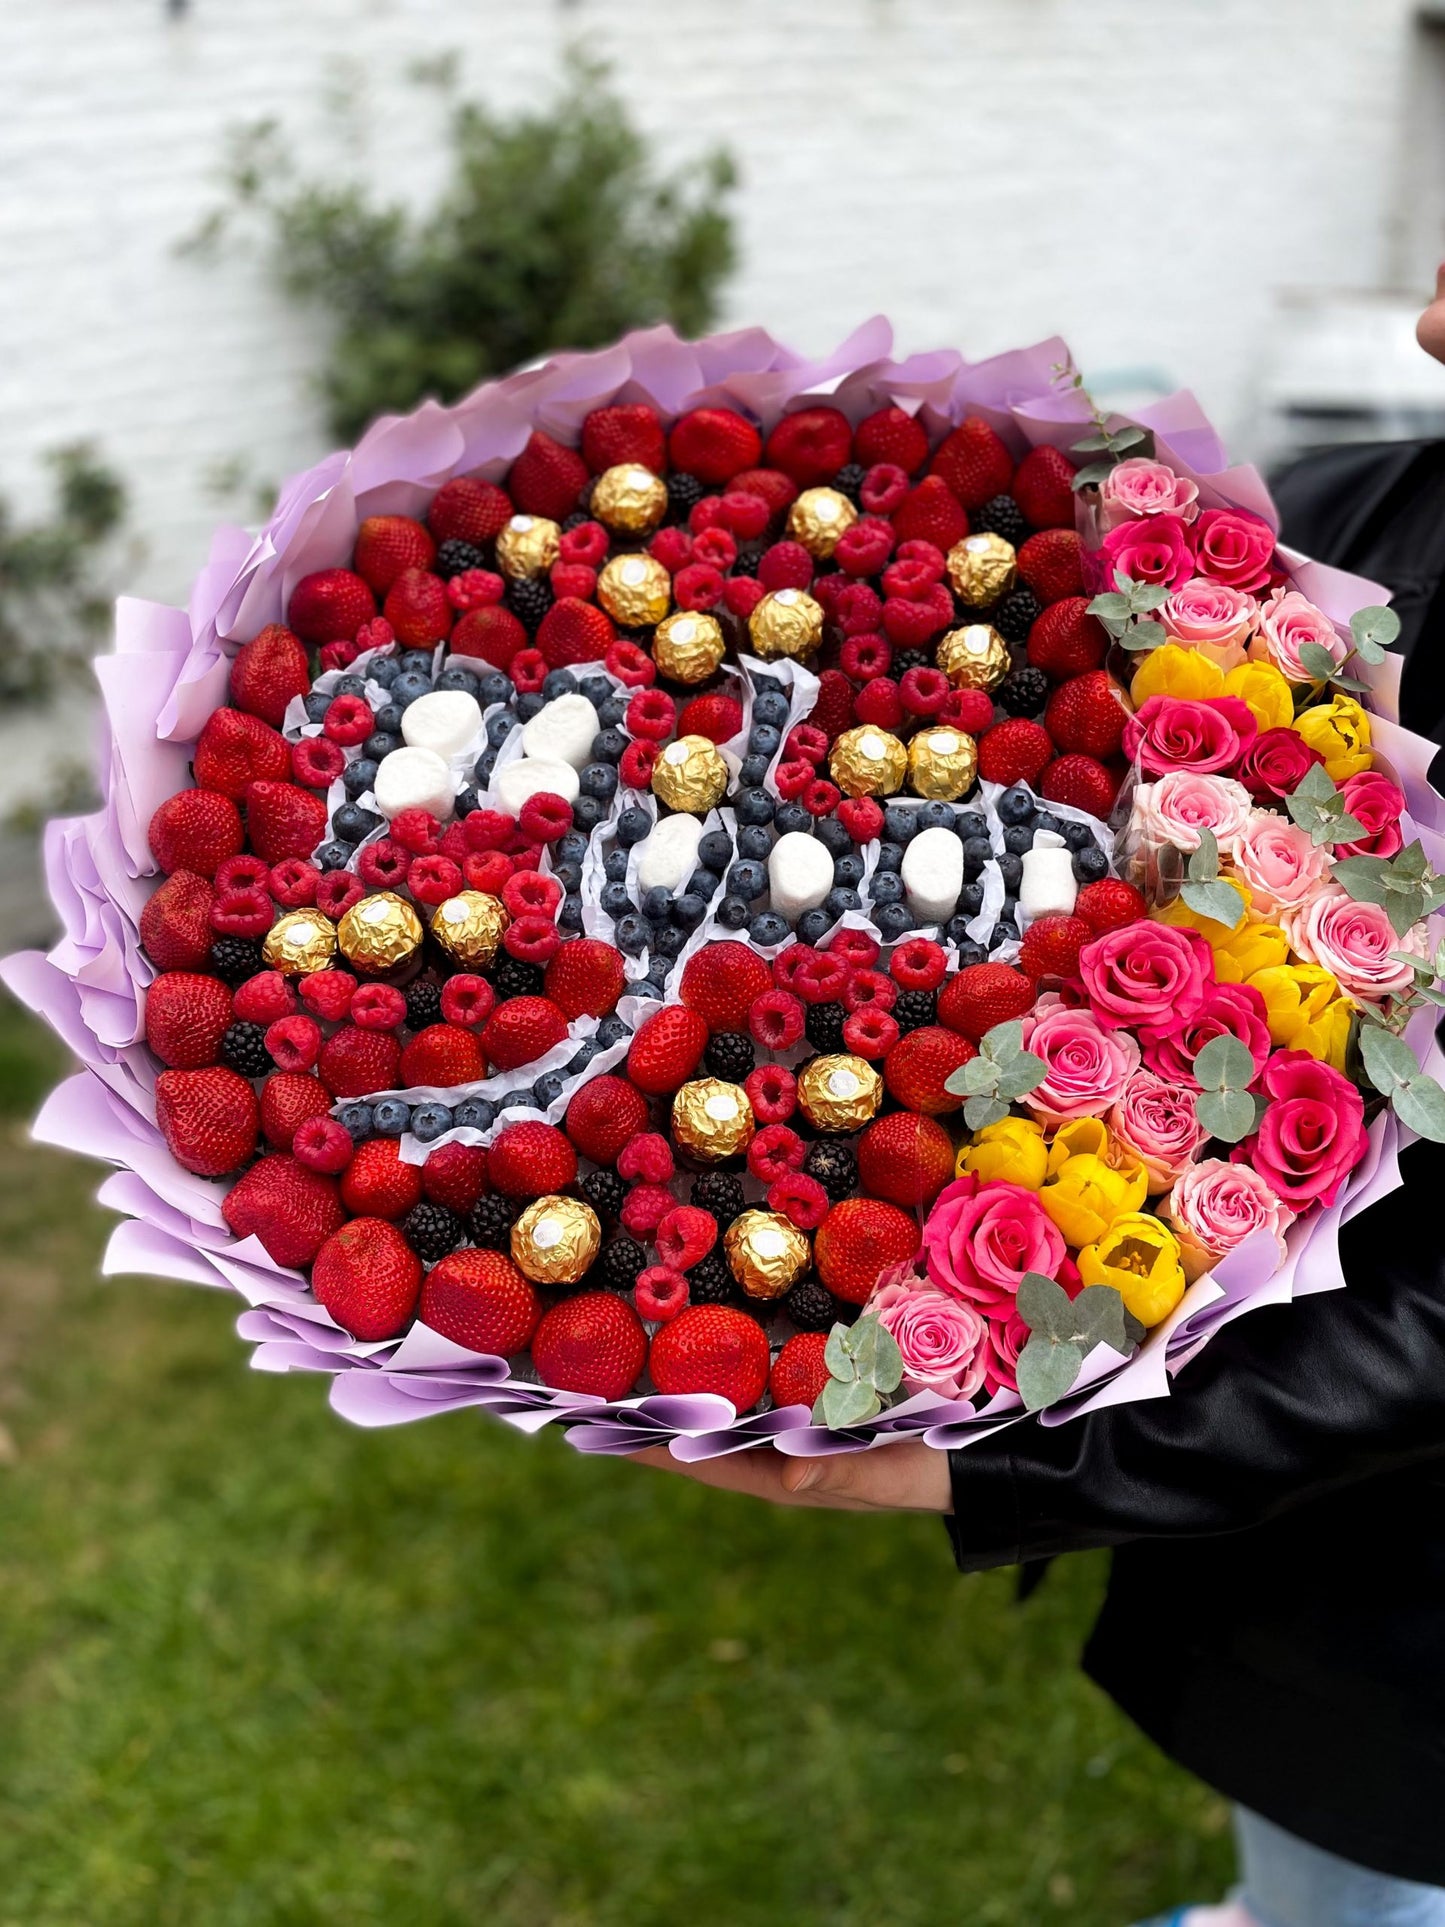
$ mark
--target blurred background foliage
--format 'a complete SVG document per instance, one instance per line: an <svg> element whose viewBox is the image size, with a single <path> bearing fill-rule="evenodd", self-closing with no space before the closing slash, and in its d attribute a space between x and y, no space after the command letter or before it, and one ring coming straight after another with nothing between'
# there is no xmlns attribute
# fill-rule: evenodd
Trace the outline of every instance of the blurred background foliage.
<svg viewBox="0 0 1445 1927"><path fill-rule="evenodd" d="M7 499L0 498L0 703L36 703L54 694L60 683L82 671L104 638L110 619L113 588L105 579L107 547L124 522L127 494L118 474L102 461L91 444L82 443L53 450L47 460L54 477L54 502L43 519L21 523Z"/></svg>

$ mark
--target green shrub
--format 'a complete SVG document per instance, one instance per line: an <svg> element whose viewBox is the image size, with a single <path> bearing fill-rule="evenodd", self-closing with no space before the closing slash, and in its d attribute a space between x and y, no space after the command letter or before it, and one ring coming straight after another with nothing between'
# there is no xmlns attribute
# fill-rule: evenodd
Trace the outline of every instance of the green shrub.
<svg viewBox="0 0 1445 1927"><path fill-rule="evenodd" d="M117 476L100 462L91 446L80 444L52 451L46 458L56 477L56 501L48 520L17 526L10 504L0 497L0 698L7 702L35 702L49 696L67 675L75 673L89 658L109 619L109 597L97 579L105 541L119 528L125 513L125 491Z"/></svg>

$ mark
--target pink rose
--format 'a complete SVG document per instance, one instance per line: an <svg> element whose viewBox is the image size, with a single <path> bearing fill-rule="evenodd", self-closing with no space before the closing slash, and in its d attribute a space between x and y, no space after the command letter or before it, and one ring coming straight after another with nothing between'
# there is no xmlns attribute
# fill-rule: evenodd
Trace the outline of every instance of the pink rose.
<svg viewBox="0 0 1445 1927"><path fill-rule="evenodd" d="M1253 1167L1283 1204L1300 1213L1314 1203L1332 1204L1347 1175L1364 1157L1368 1142L1362 1096L1344 1075L1300 1051L1281 1051L1272 1058L1262 1077L1263 1094L1271 1101L1256 1135L1234 1149L1230 1161Z"/></svg>
<svg viewBox="0 0 1445 1927"><path fill-rule="evenodd" d="M1146 457L1133 457L1118 463L1100 487L1100 503L1104 525L1108 530L1131 519L1165 515L1176 516L1188 524L1198 515L1198 487L1159 462Z"/></svg>
<svg viewBox="0 0 1445 1927"><path fill-rule="evenodd" d="M1173 640L1183 646L1194 648L1226 672L1242 663L1260 614L1257 600L1239 589L1195 576L1174 590L1156 617Z"/></svg>
<svg viewBox="0 0 1445 1927"><path fill-rule="evenodd" d="M1278 801L1294 793L1310 768L1324 762L1322 753L1306 743L1296 731L1286 726L1263 731L1245 748L1234 775L1260 804Z"/></svg>
<svg viewBox="0 0 1445 1927"><path fill-rule="evenodd" d="M1091 1012L1066 1006L1056 993L1046 993L1023 1020L1023 1045L1047 1065L1045 1079L1023 1100L1027 1107L1047 1123L1055 1124L1077 1117L1100 1115L1116 1100L1140 1062L1139 1047L1133 1036L1105 1028Z"/></svg>
<svg viewBox="0 0 1445 1927"><path fill-rule="evenodd" d="M941 1290L967 1300L987 1316L1006 1316L1012 1311L1021 1277L1029 1270L1053 1277L1067 1256L1064 1240L1043 1210L1034 1192L1007 1182L978 1183L970 1174L945 1188L924 1225L923 1246L929 1279Z"/></svg>
<svg viewBox="0 0 1445 1927"><path fill-rule="evenodd" d="M1145 1043L1144 1057L1147 1067L1159 1077L1191 1093L1199 1088L1191 1067L1200 1050L1217 1035L1230 1035L1245 1045L1253 1059L1257 1075L1269 1057L1271 1045L1264 998L1258 989L1244 983L1215 983L1209 988L1204 1002L1190 1020Z"/></svg>
<svg viewBox="0 0 1445 1927"><path fill-rule="evenodd" d="M1197 1275L1261 1229L1272 1234L1281 1260L1285 1257L1284 1234L1295 1215L1279 1199L1263 1176L1246 1164L1208 1158L1183 1170L1167 1198L1160 1206L1160 1215L1174 1227L1184 1246L1190 1269Z"/></svg>
<svg viewBox="0 0 1445 1927"><path fill-rule="evenodd" d="M1312 642L1325 649L1336 666L1348 655L1348 646L1329 617L1299 592L1282 588L1275 591L1263 605L1260 618L1260 640L1269 660L1293 683L1308 683L1316 679L1301 661L1300 650Z"/></svg>
<svg viewBox="0 0 1445 1927"><path fill-rule="evenodd" d="M970 1399L984 1383L987 1357L987 1325L978 1311L955 1295L924 1282L883 1282L871 1297L868 1308L896 1340L902 1357L905 1389L910 1393L931 1391L951 1399Z"/></svg>
<svg viewBox="0 0 1445 1927"><path fill-rule="evenodd" d="M1201 830L1210 830L1222 846L1246 828L1252 809L1250 794L1240 783L1228 778L1175 769L1163 775L1155 783L1138 785L1133 800L1133 826L1145 843L1156 849L1168 846L1191 852L1199 847Z"/></svg>
<svg viewBox="0 0 1445 1927"><path fill-rule="evenodd" d="M1228 849L1231 872L1252 892L1252 910L1267 919L1302 906L1329 882L1331 857L1328 846L1314 844L1306 831L1281 816L1260 810Z"/></svg>
<svg viewBox="0 0 1445 1927"><path fill-rule="evenodd" d="M984 1358L984 1390L990 1396L1001 1390L1017 1392L1017 1359L1030 1335L1029 1329L1016 1310L1006 1318L989 1320L987 1328L987 1341Z"/></svg>
<svg viewBox="0 0 1445 1927"><path fill-rule="evenodd" d="M1331 973L1347 993L1362 1002L1379 1003L1411 983L1413 974L1408 964L1395 961L1392 952L1403 951L1424 956L1429 949L1423 925L1417 925L1403 939L1397 936L1383 907L1353 900L1339 885L1331 885L1298 910L1282 915L1279 920L1292 949L1307 962L1316 963Z"/></svg>
<svg viewBox="0 0 1445 1927"><path fill-rule="evenodd" d="M1346 810L1364 826L1366 836L1354 842L1336 845L1336 856L1368 855L1389 858L1398 853L1404 844L1400 820L1406 808L1406 798L1396 784L1379 772L1365 771L1349 777L1340 787Z"/></svg>
<svg viewBox="0 0 1445 1927"><path fill-rule="evenodd" d="M1195 1116L1191 1092L1147 1070L1140 1070L1132 1076L1106 1121L1112 1134L1145 1168L1151 1194L1167 1190L1197 1154L1207 1135Z"/></svg>
<svg viewBox="0 0 1445 1927"><path fill-rule="evenodd" d="M1229 697L1190 699L1159 695L1148 698L1124 726L1123 747L1126 757L1137 759L1145 776L1156 776L1177 768L1206 774L1231 772L1258 733L1257 719L1241 699Z"/></svg>
<svg viewBox="0 0 1445 1927"><path fill-rule="evenodd" d="M1228 586L1247 591L1258 590L1269 582L1276 538L1272 529L1260 518L1237 509L1203 511L1189 532L1199 573Z"/></svg>
<svg viewBox="0 0 1445 1927"><path fill-rule="evenodd" d="M1146 1040L1161 1037L1192 1020L1202 1008L1214 983L1211 946L1197 931L1144 920L1103 933L1080 952L1080 972L1093 1014L1109 1030L1128 1028Z"/></svg>
<svg viewBox="0 0 1445 1927"><path fill-rule="evenodd" d="M1136 582L1166 585L1172 589L1191 575L1194 566L1184 526L1175 516L1164 515L1129 520L1110 530L1103 539L1102 550L1107 560L1110 585L1120 570Z"/></svg>

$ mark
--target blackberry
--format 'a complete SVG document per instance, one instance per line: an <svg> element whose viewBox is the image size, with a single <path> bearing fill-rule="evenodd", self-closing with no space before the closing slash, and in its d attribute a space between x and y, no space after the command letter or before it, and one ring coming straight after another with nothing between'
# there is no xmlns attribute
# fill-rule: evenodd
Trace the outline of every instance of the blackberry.
<svg viewBox="0 0 1445 1927"><path fill-rule="evenodd" d="M559 526L562 533L569 532L592 519L586 510L579 508L573 510Z"/></svg>
<svg viewBox="0 0 1445 1927"><path fill-rule="evenodd" d="M419 1031L441 1021L441 988L430 979L420 978L407 986L404 992L407 1027L414 1031Z"/></svg>
<svg viewBox="0 0 1445 1927"><path fill-rule="evenodd" d="M761 543L748 543L739 548L732 567L732 575L756 578L758 565L765 551L765 546Z"/></svg>
<svg viewBox="0 0 1445 1927"><path fill-rule="evenodd" d="M705 489L698 477L686 472L678 471L670 474L666 481L670 512L680 522L686 522L692 509L703 497Z"/></svg>
<svg viewBox="0 0 1445 1927"><path fill-rule="evenodd" d="M860 494L866 471L862 465L855 462L849 462L839 469L833 478L829 486L846 496L856 507L861 507Z"/></svg>
<svg viewBox="0 0 1445 1927"><path fill-rule="evenodd" d="M891 1014L898 1025L901 1035L935 1023L937 1011L937 999L935 991L905 990L899 993L891 1009Z"/></svg>
<svg viewBox="0 0 1445 1927"><path fill-rule="evenodd" d="M1050 685L1046 673L1035 667L1024 665L1010 671L993 692L993 699L998 708L1011 717L1034 717L1042 711L1048 698Z"/></svg>
<svg viewBox="0 0 1445 1927"><path fill-rule="evenodd" d="M491 980L499 999L540 995L544 974L541 967L524 959L516 958L503 949L499 949L491 967Z"/></svg>
<svg viewBox="0 0 1445 1927"><path fill-rule="evenodd" d="M1043 606L1033 592L1025 586L1011 592L997 604L992 614L993 625L1006 641L1013 643L1026 642L1034 624L1042 613Z"/></svg>
<svg viewBox="0 0 1445 1927"><path fill-rule="evenodd" d="M822 1002L809 1005L806 1012L805 1031L808 1040L819 1053L835 1053L843 1050L843 1028L847 1014L843 1005L837 1002Z"/></svg>
<svg viewBox="0 0 1445 1927"><path fill-rule="evenodd" d="M745 1197L741 1182L735 1175L720 1171L709 1171L701 1174L692 1183L690 1200L693 1205L710 1213L718 1223L720 1230L725 1230L745 1208Z"/></svg>
<svg viewBox="0 0 1445 1927"><path fill-rule="evenodd" d="M242 937L222 936L212 943L209 955L211 969L227 984L236 986L263 970L262 948L259 941Z"/></svg>
<svg viewBox="0 0 1445 1927"><path fill-rule="evenodd" d="M506 591L506 602L530 635L534 635L555 599L548 581L540 577L529 577L510 583Z"/></svg>
<svg viewBox="0 0 1445 1927"><path fill-rule="evenodd" d="M725 1258L715 1250L706 1256L686 1274L688 1279L690 1302L694 1304L736 1304L743 1297Z"/></svg>
<svg viewBox="0 0 1445 1927"><path fill-rule="evenodd" d="M600 1220L613 1221L618 1217L626 1194L625 1184L616 1171L609 1168L600 1168L582 1179L579 1188L584 1199L596 1213Z"/></svg>
<svg viewBox="0 0 1445 1927"><path fill-rule="evenodd" d="M435 572L446 580L469 570L487 568L489 559L487 552L484 548L457 538L452 538L445 541L439 546L434 565Z"/></svg>
<svg viewBox="0 0 1445 1927"><path fill-rule="evenodd" d="M971 528L974 533L994 533L1017 548L1026 538L1030 527L1013 496L1004 493L995 496L969 515Z"/></svg>
<svg viewBox="0 0 1445 1927"><path fill-rule="evenodd" d="M467 1232L473 1244L481 1248L510 1252L511 1227L523 1208L521 1203L495 1193L481 1197L468 1219Z"/></svg>
<svg viewBox="0 0 1445 1927"><path fill-rule="evenodd" d="M933 656L927 649L907 649L896 652L893 657L890 673L895 679L899 679L908 669L933 667Z"/></svg>
<svg viewBox="0 0 1445 1927"><path fill-rule="evenodd" d="M803 1171L822 1184L831 1202L837 1203L851 1195L858 1185L858 1167L854 1151L846 1142L827 1140L812 1144L805 1157Z"/></svg>
<svg viewBox="0 0 1445 1927"><path fill-rule="evenodd" d="M244 1077L254 1079L266 1076L272 1068L272 1059L264 1043L265 1029L255 1022L237 1021L226 1030L221 1042L221 1057L224 1064Z"/></svg>
<svg viewBox="0 0 1445 1927"><path fill-rule="evenodd" d="M797 1281L781 1301L781 1309L800 1332L827 1332L838 1319L838 1302L815 1276L805 1276Z"/></svg>
<svg viewBox="0 0 1445 1927"><path fill-rule="evenodd" d="M402 1222L401 1229L411 1248L426 1262L435 1262L454 1250L461 1241L464 1227L461 1218L446 1207L430 1202L420 1202L408 1212Z"/></svg>
<svg viewBox="0 0 1445 1927"><path fill-rule="evenodd" d="M732 1032L720 1032L712 1036L705 1050L705 1064L709 1073L716 1078L735 1083L741 1083L755 1067L755 1050L751 1039L746 1033Z"/></svg>
<svg viewBox="0 0 1445 1927"><path fill-rule="evenodd" d="M622 1293L631 1292L647 1262L646 1253L642 1246L627 1236L618 1236L604 1246L593 1269L599 1276L599 1282L606 1288Z"/></svg>

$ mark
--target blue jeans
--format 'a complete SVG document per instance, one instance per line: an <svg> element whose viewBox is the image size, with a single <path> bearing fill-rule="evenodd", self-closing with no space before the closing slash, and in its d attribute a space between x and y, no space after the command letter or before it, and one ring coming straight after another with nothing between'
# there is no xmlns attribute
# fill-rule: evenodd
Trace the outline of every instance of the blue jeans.
<svg viewBox="0 0 1445 1927"><path fill-rule="evenodd" d="M1236 1809L1235 1822L1242 1880L1238 1895L1262 1927L1445 1927L1445 1889L1377 1874L1301 1840L1248 1810Z"/></svg>

